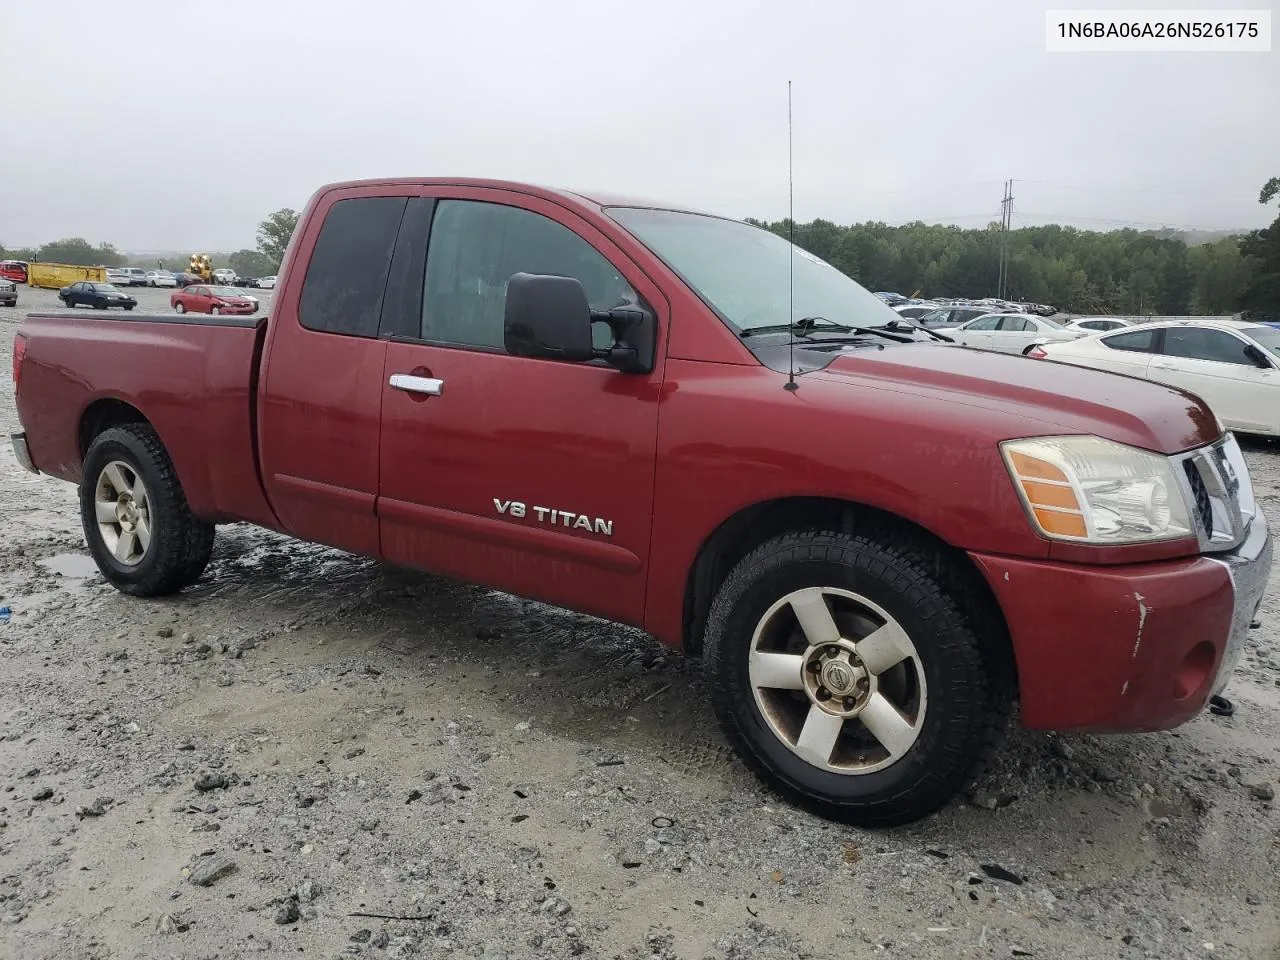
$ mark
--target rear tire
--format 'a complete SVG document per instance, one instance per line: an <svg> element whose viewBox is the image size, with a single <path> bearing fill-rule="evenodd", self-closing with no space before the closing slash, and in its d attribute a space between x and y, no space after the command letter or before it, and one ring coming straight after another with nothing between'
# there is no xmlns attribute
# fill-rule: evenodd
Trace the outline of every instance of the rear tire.
<svg viewBox="0 0 1280 960"><path fill-rule="evenodd" d="M82 522L88 547L103 576L121 592L136 596L151 597L169 595L197 581L211 557L216 527L192 515L171 460L154 429L147 424L130 424L108 429L94 438L85 457L80 492Z"/></svg>
<svg viewBox="0 0 1280 960"><path fill-rule="evenodd" d="M184 314L186 311L185 305L179 302L174 307L176 313L180 314Z"/></svg>
<svg viewBox="0 0 1280 960"><path fill-rule="evenodd" d="M1014 699L1007 671L981 643L952 578L938 572L947 560L932 554L932 547L900 547L897 540L815 530L790 533L764 543L738 563L722 585L708 615L704 660L715 710L725 733L757 775L792 800L830 818L869 828L911 823L933 813L968 785L1005 730Z"/></svg>

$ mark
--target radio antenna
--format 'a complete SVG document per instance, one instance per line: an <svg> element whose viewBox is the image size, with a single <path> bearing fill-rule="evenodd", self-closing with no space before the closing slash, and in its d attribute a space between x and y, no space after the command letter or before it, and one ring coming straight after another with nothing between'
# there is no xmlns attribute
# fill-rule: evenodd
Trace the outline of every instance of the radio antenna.
<svg viewBox="0 0 1280 960"><path fill-rule="evenodd" d="M789 378L783 389L794 391L799 388L795 378L794 350L795 334L794 297L794 188L793 163L792 81L788 80L787 87L788 149L788 176L789 198L788 214L789 266Z"/></svg>

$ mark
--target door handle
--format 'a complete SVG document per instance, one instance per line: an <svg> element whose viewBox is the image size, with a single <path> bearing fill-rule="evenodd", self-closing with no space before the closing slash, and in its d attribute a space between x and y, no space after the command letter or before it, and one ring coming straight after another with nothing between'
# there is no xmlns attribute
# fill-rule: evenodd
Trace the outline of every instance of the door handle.
<svg viewBox="0 0 1280 960"><path fill-rule="evenodd" d="M1172 363L1152 361L1151 365L1153 369L1170 370L1176 369Z"/></svg>
<svg viewBox="0 0 1280 960"><path fill-rule="evenodd" d="M408 374L392 374L389 380L389 386L395 389L411 393L433 396L438 396L442 394L444 382L442 379L422 377Z"/></svg>

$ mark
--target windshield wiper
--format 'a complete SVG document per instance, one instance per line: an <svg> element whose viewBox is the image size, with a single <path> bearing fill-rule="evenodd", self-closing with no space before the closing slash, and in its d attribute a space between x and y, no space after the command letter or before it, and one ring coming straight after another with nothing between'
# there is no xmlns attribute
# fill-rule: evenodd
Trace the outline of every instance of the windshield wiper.
<svg viewBox="0 0 1280 960"><path fill-rule="evenodd" d="M741 337L746 337L761 333L789 331L793 329L803 335L802 331L818 329L818 322L824 324L820 329L843 333L852 332L855 328L833 322L821 317L805 317L792 324L777 324L747 328L740 333Z"/></svg>
<svg viewBox="0 0 1280 960"><path fill-rule="evenodd" d="M741 336L745 337L764 332L784 332L794 330L796 335L807 339L815 333L835 333L874 336L900 343L911 343L916 341L914 335L904 335L891 332L883 327L869 327L842 325L822 317L812 316L803 318L790 325L780 324L749 328L741 332ZM950 342L955 342L950 338L936 333L921 326L915 328L925 332L935 339Z"/></svg>

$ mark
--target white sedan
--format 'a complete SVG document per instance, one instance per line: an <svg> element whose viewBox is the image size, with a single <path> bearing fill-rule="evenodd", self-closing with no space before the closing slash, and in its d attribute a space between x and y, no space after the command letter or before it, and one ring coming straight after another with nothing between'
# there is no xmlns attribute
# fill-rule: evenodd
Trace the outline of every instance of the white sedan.
<svg viewBox="0 0 1280 960"><path fill-rule="evenodd" d="M1064 341L1086 336L1089 331L1080 329L1070 329L1053 320L1027 313L993 313L978 317L946 333L958 344L974 348L1016 354L1026 354L1035 344L1053 341Z"/></svg>
<svg viewBox="0 0 1280 960"><path fill-rule="evenodd" d="M1251 434L1280 436L1280 328L1238 321L1175 321L1092 335L1069 343L1051 343L1035 347L1029 356L1130 375L1178 387L1201 397L1228 429Z"/></svg>
<svg viewBox="0 0 1280 960"><path fill-rule="evenodd" d="M257 288L264 289L273 290L276 283L276 275L265 277L257 279Z"/></svg>
<svg viewBox="0 0 1280 960"><path fill-rule="evenodd" d="M145 282L148 287L177 287L177 280L171 272L162 270L150 270L145 275Z"/></svg>

